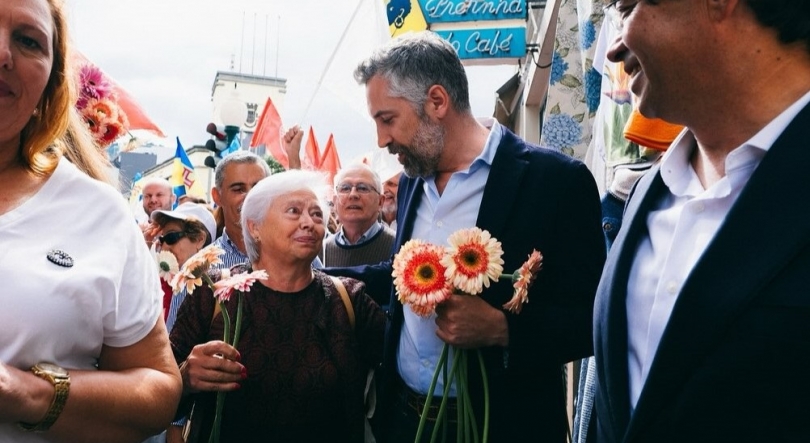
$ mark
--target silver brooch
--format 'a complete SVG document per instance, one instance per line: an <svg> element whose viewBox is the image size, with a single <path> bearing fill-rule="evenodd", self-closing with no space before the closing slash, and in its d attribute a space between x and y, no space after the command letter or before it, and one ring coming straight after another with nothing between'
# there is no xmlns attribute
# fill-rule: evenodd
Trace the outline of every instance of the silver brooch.
<svg viewBox="0 0 810 443"><path fill-rule="evenodd" d="M61 250L55 249L48 252L47 257L48 260L56 265L68 268L72 267L74 263L73 258L63 251Z"/></svg>

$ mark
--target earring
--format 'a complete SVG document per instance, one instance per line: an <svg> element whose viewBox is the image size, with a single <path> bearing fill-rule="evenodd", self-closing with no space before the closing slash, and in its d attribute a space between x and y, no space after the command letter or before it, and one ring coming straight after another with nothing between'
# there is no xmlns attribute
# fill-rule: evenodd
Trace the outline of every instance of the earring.
<svg viewBox="0 0 810 443"><path fill-rule="evenodd" d="M32 114L34 117L38 117L39 115L39 109L37 108L35 108Z"/></svg>
<svg viewBox="0 0 810 443"><path fill-rule="evenodd" d="M257 242L257 244L261 242L260 238L259 237L255 237L254 240L256 244Z"/></svg>

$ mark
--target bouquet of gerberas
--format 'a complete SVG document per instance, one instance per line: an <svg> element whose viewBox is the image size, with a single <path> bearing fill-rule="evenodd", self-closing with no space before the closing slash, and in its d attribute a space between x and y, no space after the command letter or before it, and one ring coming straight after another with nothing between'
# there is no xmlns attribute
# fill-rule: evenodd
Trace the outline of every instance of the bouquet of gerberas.
<svg viewBox="0 0 810 443"><path fill-rule="evenodd" d="M502 307L518 314L524 303L528 303L528 289L542 264L542 255L534 249L527 260L514 274L503 274L502 245L486 231L478 228L468 228L454 232L448 239L449 247L443 247L418 240L412 240L404 244L394 258L393 275L399 301L409 306L413 312L422 317L428 317L434 312L437 305L450 297L453 293L474 296L479 294L495 280L506 279L513 281L514 294L511 300ZM482 373L484 398L483 442L487 442L489 419L489 394L485 366L480 350L453 349L453 361L447 370L449 347L445 343L435 369L423 411L429 410L432 397L440 373L444 373L444 389L438 415L430 441L435 441L444 422L447 402L451 385L455 382L458 430L457 437L459 441L479 441L479 433L468 392L467 368L469 357L468 352L475 352ZM424 429L426 414L422 413L415 441L419 442Z"/></svg>
<svg viewBox="0 0 810 443"><path fill-rule="evenodd" d="M248 273L240 273L232 275L228 269L219 269L219 278L215 283L210 273L211 266L223 263L219 260L225 251L219 247L211 245L203 249L187 260L171 282L175 292L179 292L184 286L190 295L196 287L205 284L210 287L220 306L224 325L223 341L234 347L238 344L241 332L244 293L249 292L250 288L256 280L265 279L269 277L264 270L259 270ZM209 443L219 442L221 426L222 412L224 404L225 392L218 392L213 426L209 438ZM231 332L231 319L225 304L235 292L238 298L234 332Z"/></svg>
<svg viewBox="0 0 810 443"><path fill-rule="evenodd" d="M101 148L105 148L127 132L129 124L126 114L117 103L118 98L113 86L99 68L90 64L85 64L80 68L78 80L79 97L75 106L87 125L95 141Z"/></svg>

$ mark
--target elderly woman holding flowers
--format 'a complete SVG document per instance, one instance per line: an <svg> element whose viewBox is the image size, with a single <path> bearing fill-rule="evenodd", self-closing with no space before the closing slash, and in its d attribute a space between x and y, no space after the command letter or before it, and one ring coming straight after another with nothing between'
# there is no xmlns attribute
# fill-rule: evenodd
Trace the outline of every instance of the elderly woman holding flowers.
<svg viewBox="0 0 810 443"><path fill-rule="evenodd" d="M247 195L241 213L245 244L255 278L227 279L237 283L220 285L215 292L207 285L196 287L181 307L171 338L176 359L181 365L185 398L194 402L192 426L200 428L200 440L208 438L215 421L217 392L225 392L218 433L221 441L346 442L364 442L364 390L368 369L376 366L381 358L385 319L382 311L364 291L364 283L351 279L333 279L312 268L312 261L321 249L329 213L326 197L327 186L320 173L294 170L274 175L259 182ZM234 347L221 339L232 334L224 329L230 318L240 324L231 332L240 338ZM217 300L215 294L224 296L222 316L215 314ZM348 300L343 300L338 285L347 290Z"/></svg>

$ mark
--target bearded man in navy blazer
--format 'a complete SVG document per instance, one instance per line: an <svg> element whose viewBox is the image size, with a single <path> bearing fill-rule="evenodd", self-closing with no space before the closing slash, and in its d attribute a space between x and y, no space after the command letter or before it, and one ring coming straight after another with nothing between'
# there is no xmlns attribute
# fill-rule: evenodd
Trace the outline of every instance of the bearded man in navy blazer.
<svg viewBox="0 0 810 443"><path fill-rule="evenodd" d="M598 443L810 442L810 219L810 3L806 0L621 0L613 3L623 31L607 53L610 60L623 62L642 114L687 126L658 165L640 180L626 207L623 226L612 247L598 293L595 311L595 355L598 383L596 402Z"/></svg>
<svg viewBox="0 0 810 443"><path fill-rule="evenodd" d="M443 344L482 350L489 384L491 415L489 442L566 442L567 422L562 368L565 363L592 354L592 303L605 255L598 190L590 171L581 162L554 151L527 144L497 122L489 129L481 125L471 113L466 74L453 46L432 32L422 32L395 39L358 66L354 77L366 86L369 111L377 126L378 145L397 155L405 170L399 185L395 252L409 239L420 239L444 246L449 235L459 229L477 226L488 231L502 243L505 273L517 270L535 248L544 255L543 267L529 293L530 301L518 315L501 307L513 296L511 282L496 282L479 297L453 295L427 320L402 307L392 290L391 262L369 267L328 271L357 277L367 282L369 294L380 296L390 315L386 339L385 360L378 373L379 393L375 430L379 442L413 441L420 413ZM469 384L479 426L483 417L479 362L470 359ZM430 425L441 398L433 398L433 408L425 411ZM440 396L441 385L434 392Z"/></svg>

